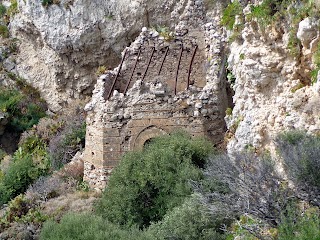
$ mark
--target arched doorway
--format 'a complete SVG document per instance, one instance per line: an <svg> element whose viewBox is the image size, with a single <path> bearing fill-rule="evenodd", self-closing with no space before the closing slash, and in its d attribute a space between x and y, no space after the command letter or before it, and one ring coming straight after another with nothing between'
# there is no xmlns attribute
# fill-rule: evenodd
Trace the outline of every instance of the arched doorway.
<svg viewBox="0 0 320 240"><path fill-rule="evenodd" d="M163 130L155 126L150 126L146 128L139 133L134 142L134 143L133 149L143 149L146 145L150 143L152 139L159 136L166 135L167 133Z"/></svg>

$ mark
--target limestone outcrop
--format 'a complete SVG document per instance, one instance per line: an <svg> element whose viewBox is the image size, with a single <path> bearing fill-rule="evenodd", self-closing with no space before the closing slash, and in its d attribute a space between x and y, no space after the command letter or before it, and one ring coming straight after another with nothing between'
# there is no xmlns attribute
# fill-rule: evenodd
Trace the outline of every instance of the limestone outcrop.
<svg viewBox="0 0 320 240"><path fill-rule="evenodd" d="M135 39L143 26L173 25L179 21L180 14L185 7L186 0L175 1L171 0L160 1L140 0L66 0L56 1L52 4L43 7L40 1L18 0L19 13L16 14L10 24L12 35L18 39L19 50L16 57L16 72L41 91L43 97L49 104L51 110L58 111L66 104L76 98L82 98L91 94L96 78L95 73L98 67L103 65L108 69L112 69L119 63L122 50Z"/></svg>
<svg viewBox="0 0 320 240"><path fill-rule="evenodd" d="M305 130L309 133L318 134L320 130L320 121L319 116L320 110L319 103L320 99L319 92L319 80L312 82L311 73L315 67L313 55L319 42L319 21L310 18L306 18L300 22L296 38L300 40L302 46L298 55L293 55L288 46L290 35L288 24L283 22L263 30L253 21L246 23L241 33L241 39L233 42L230 46L230 54L228 60L228 66L233 75L234 107L231 115L226 117L229 132L228 147L229 152L239 151L248 148L259 152L266 147L272 147L274 138L281 132L294 129Z"/></svg>

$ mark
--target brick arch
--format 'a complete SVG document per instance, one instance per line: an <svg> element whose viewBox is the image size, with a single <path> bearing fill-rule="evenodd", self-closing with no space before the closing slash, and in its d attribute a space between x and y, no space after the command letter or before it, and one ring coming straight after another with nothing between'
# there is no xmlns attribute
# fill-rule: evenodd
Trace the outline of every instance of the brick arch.
<svg viewBox="0 0 320 240"><path fill-rule="evenodd" d="M147 141L153 138L167 134L167 132L162 129L157 127L158 126L149 126L141 131L137 136L134 142L133 150L134 149L142 149Z"/></svg>

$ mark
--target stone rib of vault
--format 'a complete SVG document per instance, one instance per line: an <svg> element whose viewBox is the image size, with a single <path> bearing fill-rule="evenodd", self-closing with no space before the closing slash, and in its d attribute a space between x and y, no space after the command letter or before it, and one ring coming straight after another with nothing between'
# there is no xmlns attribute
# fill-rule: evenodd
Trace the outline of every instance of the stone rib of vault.
<svg viewBox="0 0 320 240"><path fill-rule="evenodd" d="M86 106L87 116L87 128L86 143L84 155L84 179L94 188L103 188L113 167L118 164L122 155L128 151L142 148L147 141L159 135L167 134L180 128L194 136L205 136L215 143L221 142L225 131L224 114L227 104L224 70L225 55L223 47L224 34L221 29L218 18L206 24L202 2L189 0L185 12L180 16L181 20L171 35L171 39L166 39L163 34L151 29L143 28L141 33L131 45L123 51L123 64L101 76L97 81L91 102ZM131 77L131 82L127 92L124 91ZM167 47L169 50L165 56ZM190 83L188 87L188 77ZM108 97L111 90L110 99Z"/></svg>

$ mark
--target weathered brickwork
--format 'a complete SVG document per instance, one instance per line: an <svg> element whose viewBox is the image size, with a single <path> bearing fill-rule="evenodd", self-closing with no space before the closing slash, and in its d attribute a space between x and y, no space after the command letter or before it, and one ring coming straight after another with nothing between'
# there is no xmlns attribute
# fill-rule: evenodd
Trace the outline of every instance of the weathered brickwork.
<svg viewBox="0 0 320 240"><path fill-rule="evenodd" d="M141 34L132 45L123 52L123 61L118 68L103 75L98 79L91 103L86 106L87 114L87 129L86 144L84 156L85 167L84 178L93 187L102 188L107 181L111 171L119 162L122 155L130 150L141 149L151 139L159 135L168 134L178 129L182 129L194 136L206 136L214 143L218 143L222 140L225 129L224 112L227 105L224 77L224 53L221 44L222 33L209 24L204 24L201 16L201 5L197 6L190 0L191 7L187 8L197 13L191 23L181 24L176 27L176 31L171 40L165 40L157 31L144 29Z"/></svg>

